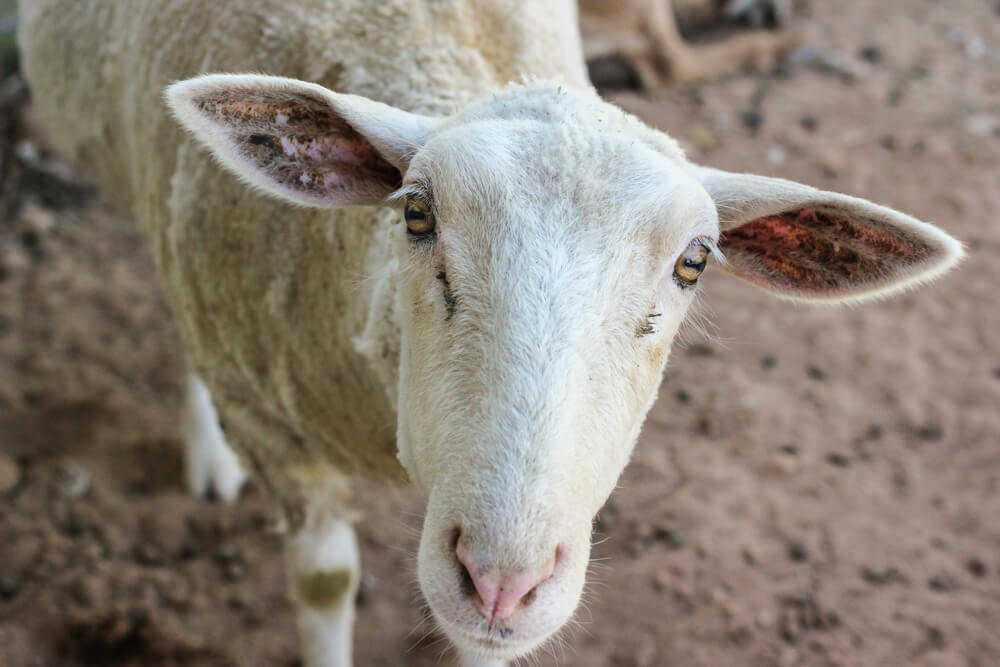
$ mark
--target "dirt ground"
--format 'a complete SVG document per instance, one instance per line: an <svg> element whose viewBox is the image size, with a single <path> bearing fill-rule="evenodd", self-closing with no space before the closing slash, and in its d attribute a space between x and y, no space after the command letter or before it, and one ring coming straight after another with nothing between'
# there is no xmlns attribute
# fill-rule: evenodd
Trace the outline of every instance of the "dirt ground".
<svg viewBox="0 0 1000 667"><path fill-rule="evenodd" d="M682 140L693 158L715 166L781 176L874 199L939 224L966 243L969 255L960 268L936 284L882 303L850 308L813 308L780 303L716 271L705 277L707 336L692 328L675 354L631 465L598 521L588 593L564 641L531 664L596 666L711 665L1000 665L1000 261L1000 6L992 0L814 1L808 42L844 62L801 62L768 76L744 75L692 89L614 94L611 99ZM283 592L280 540L265 502L252 485L233 507L194 501L183 488L178 426L183 357L141 237L72 173L41 150L19 112L26 93L12 75L0 82L0 666L299 665L292 612ZM369 518L359 526L365 569L355 643L357 665L435 665L450 659L445 643L424 623L413 572L422 501L402 491L361 486L359 506Z"/></svg>

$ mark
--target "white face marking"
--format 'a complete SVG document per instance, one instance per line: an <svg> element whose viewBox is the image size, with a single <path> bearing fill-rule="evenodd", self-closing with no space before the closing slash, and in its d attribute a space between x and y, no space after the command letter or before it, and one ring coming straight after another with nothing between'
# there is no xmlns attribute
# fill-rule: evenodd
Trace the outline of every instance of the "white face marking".
<svg viewBox="0 0 1000 667"><path fill-rule="evenodd" d="M523 654L564 624L577 605L589 556L591 520L612 490L629 457L643 419L655 395L673 337L690 304L694 289L682 289L672 277L676 259L695 237L716 238L718 231L714 205L689 171L681 155L648 143L652 131L596 98L501 96L459 117L417 152L406 175L405 187L431 204L437 224L434 236L409 240L410 264L405 276L399 431L400 457L414 481L430 494L417 568L422 588L439 622L458 644L482 652L489 623L477 611L455 553L455 539L494 572L526 572L559 555L554 575L536 589L532 603L492 628L490 653L500 658ZM656 327L641 336L653 313Z"/></svg>

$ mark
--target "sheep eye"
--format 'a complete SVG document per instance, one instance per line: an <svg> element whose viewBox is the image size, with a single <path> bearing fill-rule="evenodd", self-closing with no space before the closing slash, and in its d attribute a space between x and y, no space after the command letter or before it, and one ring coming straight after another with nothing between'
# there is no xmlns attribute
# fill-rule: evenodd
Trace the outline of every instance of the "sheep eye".
<svg viewBox="0 0 1000 667"><path fill-rule="evenodd" d="M412 198L406 202L404 209L404 218L406 222L408 233L415 236L425 236L431 234L435 228L435 223L434 216L427 203L420 199Z"/></svg>
<svg viewBox="0 0 1000 667"><path fill-rule="evenodd" d="M675 279L681 287L689 287L694 285L706 267L707 259L711 251L702 241L696 240L691 242L687 248L678 259L675 265L674 273Z"/></svg>

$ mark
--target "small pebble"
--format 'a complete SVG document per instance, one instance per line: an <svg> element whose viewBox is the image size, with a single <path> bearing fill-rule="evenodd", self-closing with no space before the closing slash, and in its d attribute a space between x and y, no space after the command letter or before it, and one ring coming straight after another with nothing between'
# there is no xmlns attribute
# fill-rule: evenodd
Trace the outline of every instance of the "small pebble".
<svg viewBox="0 0 1000 667"><path fill-rule="evenodd" d="M36 249L39 245L40 238L38 232L32 229L25 229L21 234L20 240L23 247L29 250Z"/></svg>
<svg viewBox="0 0 1000 667"><path fill-rule="evenodd" d="M684 389L680 389L675 393L675 397L678 402L682 404L686 404L690 402L691 398L690 394Z"/></svg>
<svg viewBox="0 0 1000 667"><path fill-rule="evenodd" d="M787 158L787 152L784 147L777 145L772 145L767 151L766 155L768 162L774 166L780 166L784 164Z"/></svg>
<svg viewBox="0 0 1000 667"><path fill-rule="evenodd" d="M128 486L128 494L136 496L146 496L150 494L151 490L149 479L143 478L139 478L130 482Z"/></svg>
<svg viewBox="0 0 1000 667"><path fill-rule="evenodd" d="M766 355L761 358L761 364L762 368L766 369L770 369L774 368L777 364L777 358L771 355ZM997 370L1000 371L1000 369Z"/></svg>
<svg viewBox="0 0 1000 667"><path fill-rule="evenodd" d="M229 598L229 607L236 611L245 611L252 608L253 598L245 591L237 591Z"/></svg>
<svg viewBox="0 0 1000 667"><path fill-rule="evenodd" d="M921 439L927 441L938 441L942 439L943 435L943 429L940 425L934 424L929 424L919 427L917 430L917 436Z"/></svg>
<svg viewBox="0 0 1000 667"><path fill-rule="evenodd" d="M58 486L61 493L66 497L72 499L77 499L82 497L86 494L90 487L91 479L91 474L89 470L81 464L74 461L65 461L58 467Z"/></svg>
<svg viewBox="0 0 1000 667"><path fill-rule="evenodd" d="M21 220L26 228L38 235L42 235L48 233L55 224L55 218L50 211L40 206L32 204L28 204L23 207L20 213Z"/></svg>
<svg viewBox="0 0 1000 667"><path fill-rule="evenodd" d="M980 559L976 557L972 557L966 561L966 568L972 575L978 578L986 576L987 568L984 562Z"/></svg>
<svg viewBox="0 0 1000 667"><path fill-rule="evenodd" d="M20 481L21 477L21 470L17 463L6 455L0 454L0 494L6 493L14 489Z"/></svg>
<svg viewBox="0 0 1000 667"><path fill-rule="evenodd" d="M776 617L773 611L769 609L761 609L755 617L755 621L756 625L762 628L769 628L773 627L776 621Z"/></svg>
<svg viewBox="0 0 1000 667"><path fill-rule="evenodd" d="M799 454L800 450L799 446L793 443L789 443L781 446L781 450L785 453L789 455L795 456Z"/></svg>
<svg viewBox="0 0 1000 667"><path fill-rule="evenodd" d="M807 375L812 379L819 381L826 379L827 373L822 369L813 365L807 366Z"/></svg>
<svg viewBox="0 0 1000 667"><path fill-rule="evenodd" d="M927 626L925 633L926 639L929 646L932 650L939 650L945 648L947 644L944 633L940 628L933 626Z"/></svg>
<svg viewBox="0 0 1000 667"><path fill-rule="evenodd" d="M1000 116L985 114L978 114L970 117L965 121L966 128L969 132L978 136L988 136L1000 128Z"/></svg>
<svg viewBox="0 0 1000 667"><path fill-rule="evenodd" d="M839 178L839 174L845 170L845 165L846 161L844 155L840 151L833 147L824 147L820 146L815 153L815 162L824 177L830 179L835 179Z"/></svg>
<svg viewBox="0 0 1000 667"><path fill-rule="evenodd" d="M70 513L65 522L63 527L65 531L69 536L76 537L85 534L90 527L90 526L86 519L75 511Z"/></svg>
<svg viewBox="0 0 1000 667"><path fill-rule="evenodd" d="M952 590L954 587L953 583L946 577L942 575L934 575L928 581L928 585L930 589L939 592L946 592Z"/></svg>
<svg viewBox="0 0 1000 667"><path fill-rule="evenodd" d="M811 132L816 131L819 125L819 121L817 117L812 115L804 115L800 120L800 124L806 131Z"/></svg>
<svg viewBox="0 0 1000 667"><path fill-rule="evenodd" d="M788 555L791 560L798 562L803 562L808 560L809 556L808 548L805 543L798 541L794 541L788 545Z"/></svg>
<svg viewBox="0 0 1000 667"><path fill-rule="evenodd" d="M986 53L986 45L984 40L981 37L973 35L964 43L963 47L966 55L969 59L976 60L982 59Z"/></svg>
<svg viewBox="0 0 1000 667"><path fill-rule="evenodd" d="M688 135L691 142L700 150L704 152L710 151L718 147L720 142L715 133L707 126L703 124L696 124L690 128Z"/></svg>
<svg viewBox="0 0 1000 667"><path fill-rule="evenodd" d="M87 607L92 606L102 598L103 591L100 579L94 576L85 576L72 584L69 592L74 601L83 606Z"/></svg>
<svg viewBox="0 0 1000 667"><path fill-rule="evenodd" d="M665 542L671 549L678 549L683 547L688 543L683 534L675 529L659 526L654 529L652 534L652 538L657 541Z"/></svg>
<svg viewBox="0 0 1000 667"><path fill-rule="evenodd" d="M872 64L879 64L883 59L883 53L881 48L875 45L867 45L860 50L859 54L862 59Z"/></svg>
<svg viewBox="0 0 1000 667"><path fill-rule="evenodd" d="M222 565L237 561L241 558L239 551L233 545L224 545L217 550L215 557L216 562Z"/></svg>
<svg viewBox="0 0 1000 667"><path fill-rule="evenodd" d="M16 597L20 588L20 584L17 577L12 573L8 572L0 575L0 600L5 601L9 601Z"/></svg>
<svg viewBox="0 0 1000 667"><path fill-rule="evenodd" d="M764 115L758 110L752 109L748 109L739 112L739 117L744 126L752 132L756 132L762 127L764 120Z"/></svg>
<svg viewBox="0 0 1000 667"><path fill-rule="evenodd" d="M702 435L714 438L720 437L720 428L718 420L712 416L707 414L698 415L695 425L697 432Z"/></svg>
<svg viewBox="0 0 1000 667"><path fill-rule="evenodd" d="M827 455L827 462L838 467L847 467L851 464L849 458L843 454L834 452Z"/></svg>
<svg viewBox="0 0 1000 667"><path fill-rule="evenodd" d="M188 560L196 557L201 554L202 548L200 542L194 538L188 537L183 543L178 554L178 557L183 560Z"/></svg>
<svg viewBox="0 0 1000 667"><path fill-rule="evenodd" d="M134 553L137 561L142 564L151 566L162 565L164 561L162 554L159 548L155 545L149 542L142 542L136 546Z"/></svg>
<svg viewBox="0 0 1000 667"><path fill-rule="evenodd" d="M41 160L41 154L36 144L29 140L23 139L15 145L14 153L21 162L30 167L37 167Z"/></svg>
<svg viewBox="0 0 1000 667"><path fill-rule="evenodd" d="M877 585L883 585L888 583L893 576L895 571L890 568L869 566L863 566L860 571L861 577L870 584Z"/></svg>
<svg viewBox="0 0 1000 667"><path fill-rule="evenodd" d="M233 561L226 564L224 568L224 575L227 580L231 582L238 581L244 577L246 570L245 566L240 561Z"/></svg>
<svg viewBox="0 0 1000 667"><path fill-rule="evenodd" d="M801 629L795 612L791 609L784 609L779 622L779 634L784 640L790 643L795 643L799 638Z"/></svg>
<svg viewBox="0 0 1000 667"><path fill-rule="evenodd" d="M844 54L835 52L821 52L819 57L812 63L820 72L839 77L844 83L851 84L868 77L870 71L867 64L856 60Z"/></svg>
<svg viewBox="0 0 1000 667"><path fill-rule="evenodd" d="M801 468L801 463L799 459L780 452L775 452L764 460L762 467L762 472L770 475L787 476L797 473Z"/></svg>
<svg viewBox="0 0 1000 667"><path fill-rule="evenodd" d="M687 541L683 534L675 530L670 530L666 539L668 546L673 549L682 549L687 543Z"/></svg>
<svg viewBox="0 0 1000 667"><path fill-rule="evenodd" d="M669 572L665 571L659 571L654 575L652 585L659 592L670 590L672 582L672 578Z"/></svg>

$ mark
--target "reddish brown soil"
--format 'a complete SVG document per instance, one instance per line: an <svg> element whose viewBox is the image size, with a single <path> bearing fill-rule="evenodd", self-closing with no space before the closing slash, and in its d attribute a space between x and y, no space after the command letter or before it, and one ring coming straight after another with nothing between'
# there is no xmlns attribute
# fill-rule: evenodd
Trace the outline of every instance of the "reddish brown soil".
<svg viewBox="0 0 1000 667"><path fill-rule="evenodd" d="M705 312L711 336L692 330L674 358L631 465L600 519L588 594L565 644L538 658L543 665L999 665L1000 653L1000 226L1000 7L981 0L814 1L810 41L865 69L856 81L808 64L776 77L740 76L691 90L617 95L613 100L685 141L693 158L720 167L779 175L881 201L941 225L966 242L970 256L958 270L931 287L862 308L811 308L778 302L718 272L706 277ZM131 226L59 167L29 154L36 139L15 110L19 96L9 78L0 87L0 508L0 666L136 665L294 665L297 659L293 616L284 596L280 546L267 506L252 487L234 508L196 502L184 492L177 426L182 356L142 240ZM422 502L404 493L364 486L358 503L369 519L359 526L366 573L359 608L355 654L359 665L434 665L449 654L437 635L426 637L412 570Z"/></svg>

